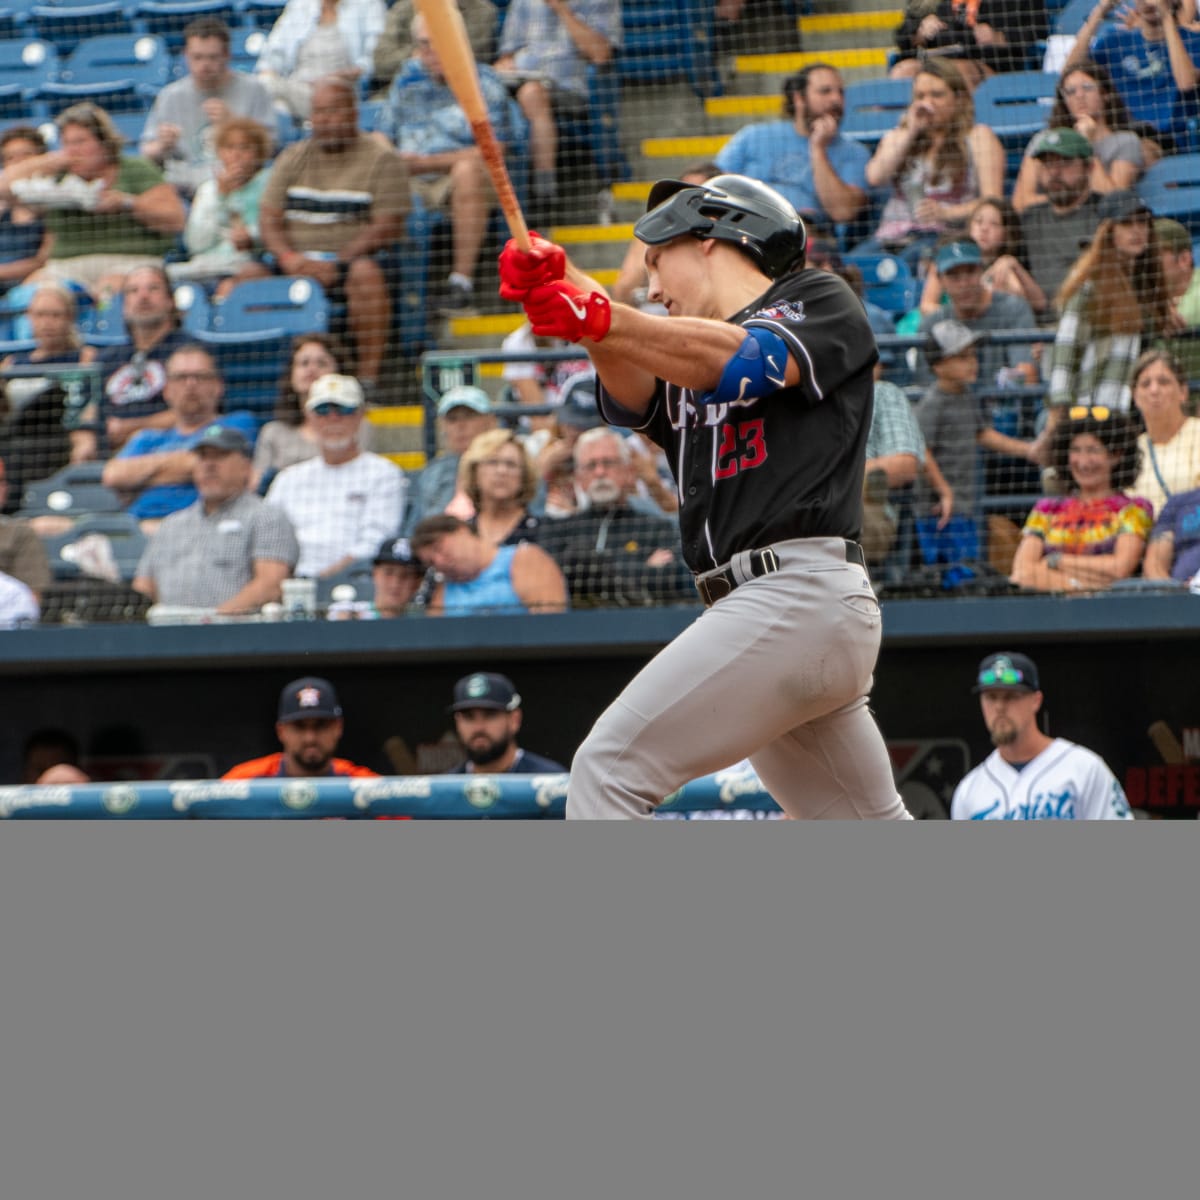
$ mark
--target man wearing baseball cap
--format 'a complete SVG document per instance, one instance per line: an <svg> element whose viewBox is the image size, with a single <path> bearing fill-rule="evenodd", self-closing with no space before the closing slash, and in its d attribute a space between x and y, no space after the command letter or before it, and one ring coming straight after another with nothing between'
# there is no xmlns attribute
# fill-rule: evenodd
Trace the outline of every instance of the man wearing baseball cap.
<svg viewBox="0 0 1200 1200"><path fill-rule="evenodd" d="M1037 323L1032 309L1026 300L1009 292L995 289L985 281L983 258L978 244L972 238L961 238L941 246L935 257L935 268L947 298L936 310L922 318L918 333L925 336L937 322L950 319L961 323L974 332L985 333L995 330L1016 330L1033 328ZM979 348L980 378L984 386L994 386L999 380L1001 370L1020 369L1026 381L1032 383L1039 378L1028 343L994 344L986 343ZM928 382L930 372L926 369L918 374L919 381Z"/></svg>
<svg viewBox="0 0 1200 1200"><path fill-rule="evenodd" d="M476 385L462 384L450 388L441 395L436 409L440 448L435 457L427 463L416 478L406 513L404 531L409 534L423 517L443 512L453 505L456 514L466 516L472 515L469 502L456 486L460 458L477 435L498 427L489 395Z"/></svg>
<svg viewBox="0 0 1200 1200"><path fill-rule="evenodd" d="M1037 202L1014 203L1020 213L1030 272L1048 299L1052 301L1078 255L1081 242L1094 234L1099 221L1097 212L1100 196L1092 190L1090 179L1092 148L1087 139L1070 127L1042 130L1031 143L1026 156L1036 164L1036 194L1046 198ZM1051 302L1040 316L1045 321L1056 321L1054 306Z"/></svg>
<svg viewBox="0 0 1200 1200"><path fill-rule="evenodd" d="M459 679L454 687L453 702L447 711L453 716L457 735L466 752L466 758L451 769L448 774L544 774L565 773L566 768L553 760L518 747L516 739L522 723L521 698L510 679L501 674L478 672Z"/></svg>
<svg viewBox="0 0 1200 1200"><path fill-rule="evenodd" d="M973 692L979 695L983 718L995 750L960 781L953 794L951 819L994 820L1129 820L1133 817L1119 782L1101 758L1093 752L1064 738L1050 738L1037 726L1044 699L1036 663L1024 654L1005 651L987 655L976 670Z"/></svg>
<svg viewBox="0 0 1200 1200"><path fill-rule="evenodd" d="M320 451L318 456L285 468L274 478L265 499L285 511L295 528L301 551L295 574L312 577L331 575L358 559L371 559L381 542L400 533L408 480L400 469L384 457L361 449L358 436L364 416L364 394L357 380L349 375L327 374L314 381L305 404Z"/></svg>
<svg viewBox="0 0 1200 1200"><path fill-rule="evenodd" d="M328 680L313 676L306 676L287 683L280 694L275 732L284 750L238 764L221 777L226 780L285 777L322 777L331 776L376 777L378 773L347 760L334 757L344 731L343 712L334 687Z"/></svg>
<svg viewBox="0 0 1200 1200"><path fill-rule="evenodd" d="M160 605L212 609L221 615L255 612L266 602L279 600L281 582L290 574L300 551L288 516L250 491L253 447L239 428L219 421L205 427L193 445L193 478L198 498L193 504L167 516L151 539L139 563L132 586Z"/></svg>

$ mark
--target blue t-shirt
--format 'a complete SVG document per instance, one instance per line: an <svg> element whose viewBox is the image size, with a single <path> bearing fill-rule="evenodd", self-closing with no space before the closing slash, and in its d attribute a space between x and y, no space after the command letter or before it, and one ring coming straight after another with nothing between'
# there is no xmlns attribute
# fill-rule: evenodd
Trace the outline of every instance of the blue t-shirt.
<svg viewBox="0 0 1200 1200"><path fill-rule="evenodd" d="M717 155L716 162L723 171L742 174L766 183L784 195L802 215L817 217L827 224L833 221L820 205L813 179L809 140L797 132L791 121L781 120L743 127ZM828 147L827 154L834 171L845 184L868 191L865 172L871 154L865 147L839 133Z"/></svg>
<svg viewBox="0 0 1200 1200"><path fill-rule="evenodd" d="M426 156L462 150L475 146L469 121L448 85L434 80L417 59L409 59L395 77L379 122L379 130L392 141L400 152ZM481 90L495 135L502 145L509 146L525 137L524 121L519 108L494 70L484 63L477 66Z"/></svg>
<svg viewBox="0 0 1200 1200"><path fill-rule="evenodd" d="M443 610L446 615L469 615L483 613L524 613L529 611L516 592L512 582L512 562L518 546L501 546L491 564L474 579L466 582L446 581L443 586Z"/></svg>
<svg viewBox="0 0 1200 1200"><path fill-rule="evenodd" d="M1152 537L1168 530L1174 535L1174 555L1170 577L1186 582L1200 571L1200 488L1188 491L1174 494L1166 503L1154 527Z"/></svg>
<svg viewBox="0 0 1200 1200"><path fill-rule="evenodd" d="M153 486L145 489L128 505L128 511L140 519L160 518L186 507L195 502L199 495L191 482ZM125 458L190 449L200 438L206 423L201 429L185 434L173 429L142 429L132 436L116 457ZM220 424L234 428L245 435L252 445L256 438L258 425L253 415L246 411L235 411L215 418Z"/></svg>
<svg viewBox="0 0 1200 1200"><path fill-rule="evenodd" d="M1114 27L1102 33L1092 48L1092 58L1110 71L1116 90L1124 100L1134 120L1147 122L1163 133L1180 136L1188 119L1200 115L1200 103L1195 92L1180 94L1172 74L1166 41L1149 42L1136 30ZM1184 46L1194 63L1200 63L1200 35L1189 30L1179 30Z"/></svg>

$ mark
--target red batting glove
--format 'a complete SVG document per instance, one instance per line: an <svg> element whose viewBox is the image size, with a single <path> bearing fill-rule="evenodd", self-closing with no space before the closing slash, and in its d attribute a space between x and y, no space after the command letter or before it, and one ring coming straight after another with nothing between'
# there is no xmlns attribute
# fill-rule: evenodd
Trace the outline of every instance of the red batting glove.
<svg viewBox="0 0 1200 1200"><path fill-rule="evenodd" d="M531 288L564 279L566 266L566 255L563 248L534 232L530 232L531 249L527 251L520 249L513 239L509 239L499 257L500 295L505 299L523 302Z"/></svg>
<svg viewBox="0 0 1200 1200"><path fill-rule="evenodd" d="M524 302L524 308L534 334L555 337L574 342L587 338L595 342L601 341L609 331L611 324L611 307L608 297L602 293L585 291L564 280L532 288Z"/></svg>

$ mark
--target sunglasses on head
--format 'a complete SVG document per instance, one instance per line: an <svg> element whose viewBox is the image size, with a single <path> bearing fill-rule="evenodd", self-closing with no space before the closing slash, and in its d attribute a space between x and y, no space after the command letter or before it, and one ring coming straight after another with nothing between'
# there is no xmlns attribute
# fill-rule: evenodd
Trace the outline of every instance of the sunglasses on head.
<svg viewBox="0 0 1200 1200"><path fill-rule="evenodd" d="M1096 405L1094 406L1075 406L1070 408L1068 412L1069 420L1083 420L1089 417L1101 421L1108 420L1112 414L1108 406Z"/></svg>
<svg viewBox="0 0 1200 1200"><path fill-rule="evenodd" d="M309 411L319 416L338 415L348 415L354 411L357 406L345 406L330 402L322 402L311 407Z"/></svg>
<svg viewBox="0 0 1200 1200"><path fill-rule="evenodd" d="M1025 678L1022 671L1014 667L990 668L980 673L978 681L981 686L1010 685L1008 686L1025 684Z"/></svg>

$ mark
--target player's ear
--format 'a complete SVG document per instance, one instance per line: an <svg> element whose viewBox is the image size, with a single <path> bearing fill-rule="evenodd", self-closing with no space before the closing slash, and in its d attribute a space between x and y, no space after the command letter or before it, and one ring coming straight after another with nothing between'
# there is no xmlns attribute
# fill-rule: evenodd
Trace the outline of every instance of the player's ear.
<svg viewBox="0 0 1200 1200"><path fill-rule="evenodd" d="M512 721L512 732L514 737L520 731L523 719L523 710L517 709L510 714Z"/></svg>

